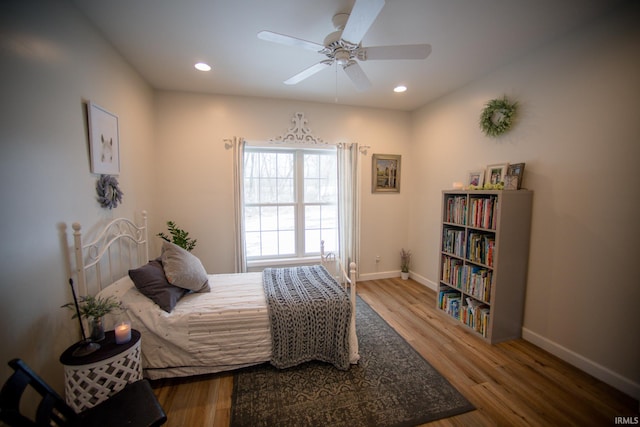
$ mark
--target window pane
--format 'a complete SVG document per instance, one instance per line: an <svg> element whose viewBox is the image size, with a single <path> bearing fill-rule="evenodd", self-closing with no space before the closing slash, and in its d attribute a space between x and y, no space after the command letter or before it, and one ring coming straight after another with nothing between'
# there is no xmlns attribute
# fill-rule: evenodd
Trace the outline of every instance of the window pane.
<svg viewBox="0 0 640 427"><path fill-rule="evenodd" d="M304 168L304 178L318 178L320 174L319 166L319 156L315 154L306 154L303 156Z"/></svg>
<svg viewBox="0 0 640 427"><path fill-rule="evenodd" d="M278 229L277 207L262 207L260 211L261 229L264 231L273 231Z"/></svg>
<svg viewBox="0 0 640 427"><path fill-rule="evenodd" d="M281 231L279 234L279 255L295 255L295 229L290 231Z"/></svg>
<svg viewBox="0 0 640 427"><path fill-rule="evenodd" d="M274 231L265 232L261 233L261 247L263 256L274 255L278 255L278 233Z"/></svg>
<svg viewBox="0 0 640 427"><path fill-rule="evenodd" d="M277 203L277 180L274 178L264 178L260 180L260 203Z"/></svg>
<svg viewBox="0 0 640 427"><path fill-rule="evenodd" d="M259 202L259 180L252 178L244 178L244 191L245 203L255 203Z"/></svg>
<svg viewBox="0 0 640 427"><path fill-rule="evenodd" d="M244 177L255 177L259 176L258 169L259 171L260 153L245 152L244 163Z"/></svg>
<svg viewBox="0 0 640 427"><path fill-rule="evenodd" d="M257 257L261 255L261 251L260 234L259 232L245 232L245 240L247 257Z"/></svg>
<svg viewBox="0 0 640 427"><path fill-rule="evenodd" d="M295 200L294 191L295 193L294 180L292 179L278 179L278 196L277 201L280 203L293 203Z"/></svg>
<svg viewBox="0 0 640 427"><path fill-rule="evenodd" d="M245 210L245 230L249 232L260 231L260 207L245 207L244 212Z"/></svg>
<svg viewBox="0 0 640 427"><path fill-rule="evenodd" d="M269 177L276 177L277 159L277 153L260 153L260 163L259 176L264 178Z"/></svg>
<svg viewBox="0 0 640 427"><path fill-rule="evenodd" d="M309 203L320 202L320 180L308 178L304 180L304 202Z"/></svg>
<svg viewBox="0 0 640 427"><path fill-rule="evenodd" d="M321 240L325 240L325 253L332 252L337 252L337 229L322 229L321 232Z"/></svg>
<svg viewBox="0 0 640 427"><path fill-rule="evenodd" d="M323 229L328 228L337 228L337 205L322 205L321 208L321 226Z"/></svg>
<svg viewBox="0 0 640 427"><path fill-rule="evenodd" d="M294 173L294 153L277 153L277 178L288 178L293 179Z"/></svg>
<svg viewBox="0 0 640 427"><path fill-rule="evenodd" d="M279 214L278 222L280 230L290 230L295 231L295 225L296 221L295 214L295 208L292 206L279 206L278 209L278 216Z"/></svg>
<svg viewBox="0 0 640 427"><path fill-rule="evenodd" d="M305 254L317 253L321 252L320 251L320 245L321 237L320 230L305 230Z"/></svg>
<svg viewBox="0 0 640 427"><path fill-rule="evenodd" d="M315 229L319 229L321 224L321 220L320 213L321 213L320 206L305 206L305 230Z"/></svg>

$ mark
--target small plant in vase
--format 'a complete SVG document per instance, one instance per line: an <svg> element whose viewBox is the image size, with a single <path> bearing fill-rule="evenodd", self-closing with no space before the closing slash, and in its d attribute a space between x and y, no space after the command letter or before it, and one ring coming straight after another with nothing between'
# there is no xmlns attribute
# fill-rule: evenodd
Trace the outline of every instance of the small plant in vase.
<svg viewBox="0 0 640 427"><path fill-rule="evenodd" d="M78 311L76 312L75 302L66 303L60 307L65 307L74 311L72 319L77 318L78 314L89 321L91 328L91 340L95 342L100 341L105 337L102 320L105 315L111 313L112 311L121 309L121 303L116 300L115 297L103 298L91 296L85 296L79 298L78 305Z"/></svg>
<svg viewBox="0 0 640 427"><path fill-rule="evenodd" d="M409 271L411 260L412 255L410 250L405 250L403 247L400 252L401 262L401 276L403 280L407 280L409 277Z"/></svg>

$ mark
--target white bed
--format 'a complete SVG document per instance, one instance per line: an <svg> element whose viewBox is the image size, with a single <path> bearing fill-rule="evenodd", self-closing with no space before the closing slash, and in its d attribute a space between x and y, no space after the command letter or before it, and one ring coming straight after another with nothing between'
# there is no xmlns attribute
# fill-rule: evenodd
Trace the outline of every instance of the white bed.
<svg viewBox="0 0 640 427"><path fill-rule="evenodd" d="M222 274L208 275L210 292L186 294L169 314L137 289L126 271L145 265L149 261L146 212L142 212L140 226L128 219L120 218L112 221L100 231L91 243L83 244L80 224L73 223L75 259L79 293L83 295L115 296L124 306L123 312L106 319L107 326L117 321L128 320L142 334L142 361L145 374L150 379L187 376L219 372L271 361L272 343L269 315L261 273ZM332 254L325 255L323 247L321 259L327 269L336 270L340 276L339 281L348 287L351 306L351 315L348 336L349 363L357 363L359 357L355 324L356 266L352 262L348 276Z"/></svg>

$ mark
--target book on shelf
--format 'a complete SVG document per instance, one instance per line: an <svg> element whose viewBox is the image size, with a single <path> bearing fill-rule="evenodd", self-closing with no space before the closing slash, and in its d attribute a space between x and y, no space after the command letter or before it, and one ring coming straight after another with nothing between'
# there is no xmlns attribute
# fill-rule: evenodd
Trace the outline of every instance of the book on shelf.
<svg viewBox="0 0 640 427"><path fill-rule="evenodd" d="M496 196L488 196L490 197L472 198L470 205L470 225L473 227L489 229L495 229L496 222L498 201Z"/></svg>
<svg viewBox="0 0 640 427"><path fill-rule="evenodd" d="M468 294L483 301L490 302L492 280L493 272L486 268L473 265L465 265L463 269L463 291Z"/></svg>
<svg viewBox="0 0 640 427"><path fill-rule="evenodd" d="M466 196L451 196L446 199L445 216L444 220L446 222L458 224L466 224L467 206L467 200Z"/></svg>
<svg viewBox="0 0 640 427"><path fill-rule="evenodd" d="M459 318L460 316L461 293L453 289L446 286L441 286L438 296L438 300L439 308L454 317Z"/></svg>
<svg viewBox="0 0 640 427"><path fill-rule="evenodd" d="M487 336L489 323L490 312L490 308L485 304L472 298L466 297L466 304L461 313L461 320L468 326L485 337Z"/></svg>
<svg viewBox="0 0 640 427"><path fill-rule="evenodd" d="M443 244L442 251L453 254L462 257L464 256L465 244L465 230L447 227L443 231Z"/></svg>
<svg viewBox="0 0 640 427"><path fill-rule="evenodd" d="M470 261L480 263L489 266L493 266L493 259L495 248L495 235L473 231L469 233L467 245L467 257Z"/></svg>
<svg viewBox="0 0 640 427"><path fill-rule="evenodd" d="M445 255L443 256L442 275L441 280L447 283L459 288L464 281L463 263L461 259L453 258Z"/></svg>

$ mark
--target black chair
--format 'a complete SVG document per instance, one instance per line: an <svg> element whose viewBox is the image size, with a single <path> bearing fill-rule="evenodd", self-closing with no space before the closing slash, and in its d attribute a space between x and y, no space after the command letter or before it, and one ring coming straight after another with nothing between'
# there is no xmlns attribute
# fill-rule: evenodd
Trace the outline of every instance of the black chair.
<svg viewBox="0 0 640 427"><path fill-rule="evenodd" d="M124 389L97 405L78 414L66 404L63 398L59 395L35 373L21 359L12 359L9 364L15 371L6 382L0 392L0 420L10 426L22 427L31 426L103 426L107 427L134 426L159 426L165 423L167 418L155 395L148 381L144 379L127 385ZM34 420L20 413L20 400L29 385L42 397L34 415Z"/></svg>

